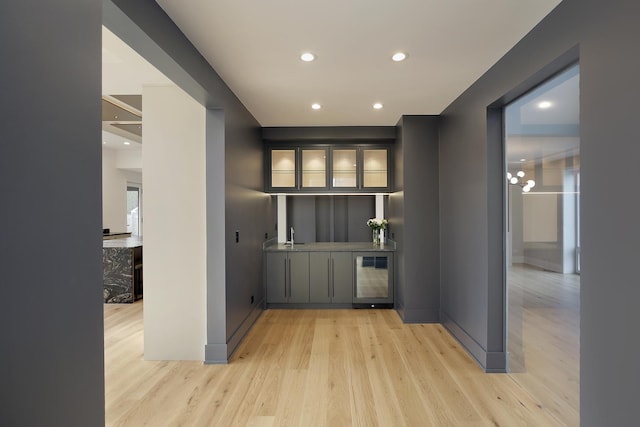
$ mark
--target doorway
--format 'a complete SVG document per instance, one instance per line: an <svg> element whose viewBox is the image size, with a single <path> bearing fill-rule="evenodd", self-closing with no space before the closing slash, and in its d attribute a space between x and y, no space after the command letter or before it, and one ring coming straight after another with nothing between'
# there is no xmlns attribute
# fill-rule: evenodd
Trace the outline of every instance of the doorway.
<svg viewBox="0 0 640 427"><path fill-rule="evenodd" d="M506 220L505 266L507 293L507 368L510 375L544 405L565 425L579 425L579 311L580 289L579 205L580 185L579 88L579 65L574 65L550 79L505 107L504 112Z"/></svg>
<svg viewBox="0 0 640 427"><path fill-rule="evenodd" d="M141 184L133 183L127 183L127 232L131 232L133 236L142 236L142 188Z"/></svg>

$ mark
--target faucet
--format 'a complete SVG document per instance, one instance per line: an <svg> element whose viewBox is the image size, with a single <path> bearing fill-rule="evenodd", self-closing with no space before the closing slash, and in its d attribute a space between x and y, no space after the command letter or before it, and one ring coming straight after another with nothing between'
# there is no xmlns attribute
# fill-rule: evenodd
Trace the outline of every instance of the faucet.
<svg viewBox="0 0 640 427"><path fill-rule="evenodd" d="M291 246L295 245L294 244L294 229L292 226L290 229L291 242Z"/></svg>

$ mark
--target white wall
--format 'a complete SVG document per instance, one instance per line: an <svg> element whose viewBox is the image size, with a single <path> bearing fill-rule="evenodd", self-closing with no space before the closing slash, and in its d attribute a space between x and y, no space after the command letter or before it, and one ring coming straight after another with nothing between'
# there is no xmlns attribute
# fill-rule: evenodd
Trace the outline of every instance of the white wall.
<svg viewBox="0 0 640 427"><path fill-rule="evenodd" d="M118 151L103 147L102 152L102 188L103 210L103 228L110 228L112 232L126 232L127 198L127 183L137 183L142 184L142 174L136 170L141 170L142 166L142 151ZM119 168L130 168L135 170L123 170Z"/></svg>
<svg viewBox="0 0 640 427"><path fill-rule="evenodd" d="M143 151L143 203L145 207L144 242L144 356L146 360L204 360L204 348L206 341L206 291L205 164L205 109L177 87L143 87L144 134Z"/></svg>
<svg viewBox="0 0 640 427"><path fill-rule="evenodd" d="M126 169L133 170L139 173L143 172L142 171L142 150L119 150L116 157L117 159L117 167L121 169Z"/></svg>
<svg viewBox="0 0 640 427"><path fill-rule="evenodd" d="M127 180L125 176L121 171L117 169L117 151L106 148L102 148L102 191L103 213L103 228L110 228L112 232L126 232L126 186Z"/></svg>

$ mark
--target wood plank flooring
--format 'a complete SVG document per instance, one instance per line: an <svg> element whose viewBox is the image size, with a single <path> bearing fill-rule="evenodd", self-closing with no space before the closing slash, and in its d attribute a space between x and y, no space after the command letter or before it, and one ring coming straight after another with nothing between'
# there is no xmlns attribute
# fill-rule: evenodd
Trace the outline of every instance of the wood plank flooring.
<svg viewBox="0 0 640 427"><path fill-rule="evenodd" d="M508 343L510 375L521 385L533 395L537 397L548 410L566 426L579 426L579 378L580 372L579 337L580 307L579 303L580 291L580 279L578 275L554 273L522 264L515 264L508 270Z"/></svg>
<svg viewBox="0 0 640 427"><path fill-rule="evenodd" d="M106 416L108 426L475 426L554 426L563 424L537 400L507 374L485 374L441 325L403 324L394 310L267 310L258 320L228 365L204 365L199 362L166 362L143 361L142 301L131 305L105 305Z"/></svg>

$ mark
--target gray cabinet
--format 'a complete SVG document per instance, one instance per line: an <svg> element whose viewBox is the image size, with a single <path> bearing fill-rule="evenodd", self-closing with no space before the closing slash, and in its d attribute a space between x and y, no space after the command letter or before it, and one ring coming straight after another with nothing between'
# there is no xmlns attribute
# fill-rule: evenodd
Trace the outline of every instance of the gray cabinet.
<svg viewBox="0 0 640 427"><path fill-rule="evenodd" d="M310 303L352 303L353 276L353 265L351 252L309 252L310 290Z"/></svg>
<svg viewBox="0 0 640 427"><path fill-rule="evenodd" d="M284 193L325 192L335 193L372 192L388 192L392 190L392 152L390 144L306 144L302 146L297 142L287 144L269 144L265 152L265 180L267 192Z"/></svg>
<svg viewBox="0 0 640 427"><path fill-rule="evenodd" d="M266 254L266 277L267 303L309 303L309 252L270 252Z"/></svg>

